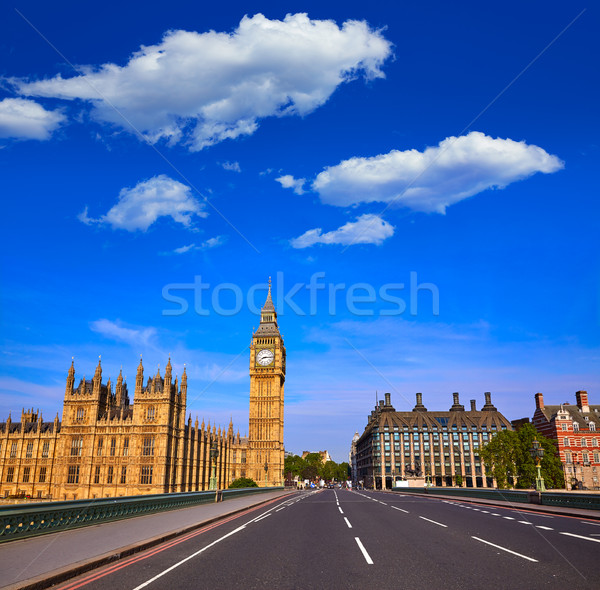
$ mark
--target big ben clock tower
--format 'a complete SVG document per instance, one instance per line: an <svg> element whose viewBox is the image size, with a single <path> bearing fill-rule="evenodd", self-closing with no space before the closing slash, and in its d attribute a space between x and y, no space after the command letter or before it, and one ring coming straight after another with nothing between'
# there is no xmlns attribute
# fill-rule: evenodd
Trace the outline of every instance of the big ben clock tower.
<svg viewBox="0 0 600 590"><path fill-rule="evenodd" d="M249 453L249 475L261 487L283 485L284 453L283 431L284 419L284 386L286 367L286 352L277 322L277 315L271 296L271 283L270 278L267 299L261 311L260 325L253 335L250 350L250 396L248 445Z"/></svg>

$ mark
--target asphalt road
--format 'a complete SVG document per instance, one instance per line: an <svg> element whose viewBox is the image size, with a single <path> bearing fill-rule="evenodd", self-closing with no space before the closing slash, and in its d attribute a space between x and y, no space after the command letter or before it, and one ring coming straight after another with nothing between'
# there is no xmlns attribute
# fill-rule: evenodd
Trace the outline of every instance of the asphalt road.
<svg viewBox="0 0 600 590"><path fill-rule="evenodd" d="M479 589L600 588L600 522L571 517L542 514L408 495L339 490L300 493L241 514L74 579L60 586L61 590L94 589L128 590L189 588L200 589L320 589L411 588Z"/></svg>

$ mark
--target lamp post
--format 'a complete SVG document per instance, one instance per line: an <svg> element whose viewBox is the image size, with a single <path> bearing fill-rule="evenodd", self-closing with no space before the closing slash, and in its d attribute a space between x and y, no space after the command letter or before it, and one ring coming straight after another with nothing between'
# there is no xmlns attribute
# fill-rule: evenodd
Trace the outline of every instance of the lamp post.
<svg viewBox="0 0 600 590"><path fill-rule="evenodd" d="M219 455L219 449L218 451L217 441L213 441L210 451L210 457L212 465L212 474L210 478L209 485L209 490L217 490L217 478L216 474L217 464L217 459Z"/></svg>
<svg viewBox="0 0 600 590"><path fill-rule="evenodd" d="M266 460L264 465L265 477L265 487L269 487L267 485L268 463Z"/></svg>
<svg viewBox="0 0 600 590"><path fill-rule="evenodd" d="M532 448L530 449L530 453L536 464L537 470L536 485L536 489L538 492L542 492L546 491L544 480L541 474L541 468L540 464L542 459L544 455L544 450L540 444L535 437L532 443Z"/></svg>
<svg viewBox="0 0 600 590"><path fill-rule="evenodd" d="M425 465L426 475L426 487L431 487L432 483L431 485L430 472L429 474L430 470L429 464L427 464Z"/></svg>

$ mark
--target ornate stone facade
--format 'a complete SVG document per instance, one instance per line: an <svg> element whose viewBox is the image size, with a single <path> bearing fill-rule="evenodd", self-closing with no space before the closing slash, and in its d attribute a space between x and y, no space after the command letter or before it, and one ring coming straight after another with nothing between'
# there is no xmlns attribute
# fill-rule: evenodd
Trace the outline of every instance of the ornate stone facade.
<svg viewBox="0 0 600 590"><path fill-rule="evenodd" d="M283 459L283 385L285 378L285 349L278 328L269 285L269 293L261 314L260 326L253 336L250 352L250 426L248 439L235 434L231 421L227 430L193 421L190 414L186 420L187 378L185 367L180 381L173 377L170 357L162 377L160 371L144 385L144 368L141 359L137 370L133 402L130 403L127 385L120 373L114 388L110 380L102 383L102 366L99 360L93 379L82 378L76 387L74 362L68 371L61 421L57 414L53 422L44 422L40 412L22 410L20 421L0 423L0 496L19 495L60 500L206 490L214 467L219 488L224 488L237 477L251 477L261 486L282 485ZM218 459L211 464L210 449L215 444L219 450Z"/></svg>
<svg viewBox="0 0 600 590"><path fill-rule="evenodd" d="M284 386L286 370L286 350L277 323L277 314L271 298L271 286L269 281L269 289L266 301L261 311L260 325L253 335L250 350L250 403L248 453L249 457L248 476L255 480L260 486L283 486L284 452L283 427L284 423Z"/></svg>
<svg viewBox="0 0 600 590"><path fill-rule="evenodd" d="M545 405L542 393L535 393L536 409L532 421L535 428L545 436L556 441L565 476L565 481L567 489L573 488L600 489L600 405L590 405L588 401L588 395L586 391L577 391L575 395L576 404L572 405L567 402L557 405Z"/></svg>

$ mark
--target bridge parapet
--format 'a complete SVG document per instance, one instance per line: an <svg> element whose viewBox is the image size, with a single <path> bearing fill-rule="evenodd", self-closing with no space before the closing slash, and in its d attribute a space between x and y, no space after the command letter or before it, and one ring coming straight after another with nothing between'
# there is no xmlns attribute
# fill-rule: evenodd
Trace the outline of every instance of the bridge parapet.
<svg viewBox="0 0 600 590"><path fill-rule="evenodd" d="M284 487L270 487L268 488L251 488L211 491L145 495L69 501L47 502L26 506L20 505L4 506L0 508L0 543L60 531L159 512L230 499L241 496L282 490Z"/></svg>

